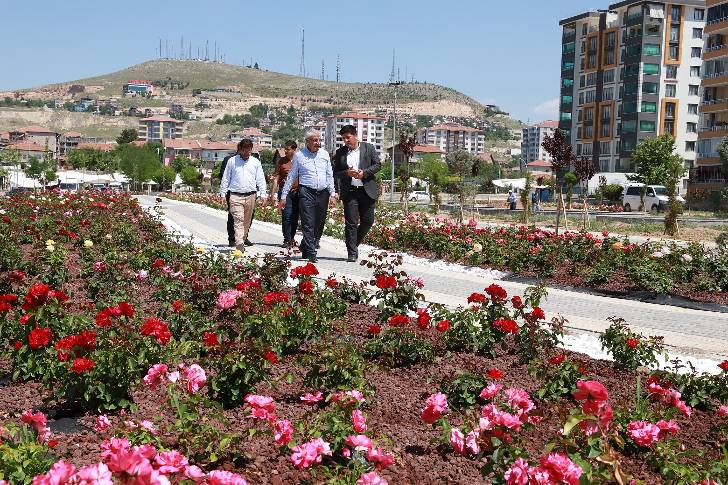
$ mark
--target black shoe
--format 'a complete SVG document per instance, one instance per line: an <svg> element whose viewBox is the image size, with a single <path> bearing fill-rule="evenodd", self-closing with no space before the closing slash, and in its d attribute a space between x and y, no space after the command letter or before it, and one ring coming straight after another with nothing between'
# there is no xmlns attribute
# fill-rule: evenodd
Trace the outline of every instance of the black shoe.
<svg viewBox="0 0 728 485"><path fill-rule="evenodd" d="M244 245L247 246L253 246L253 244L250 240L246 238L244 242Z"/></svg>
<svg viewBox="0 0 728 485"><path fill-rule="evenodd" d="M234 248L236 246L235 241L229 241L228 246L232 248Z"/></svg>
<svg viewBox="0 0 728 485"><path fill-rule="evenodd" d="M347 262L354 263L352 262L357 262L358 258L358 256L350 256L347 258Z"/></svg>

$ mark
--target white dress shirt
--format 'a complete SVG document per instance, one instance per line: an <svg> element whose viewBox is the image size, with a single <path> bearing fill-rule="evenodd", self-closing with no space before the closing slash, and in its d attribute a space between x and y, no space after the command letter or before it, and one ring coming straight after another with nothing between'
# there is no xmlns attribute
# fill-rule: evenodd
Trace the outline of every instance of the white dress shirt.
<svg viewBox="0 0 728 485"><path fill-rule="evenodd" d="M263 197L267 196L267 188L262 166L260 160L252 156L244 161L239 154L228 160L222 178L219 191L221 196L225 196L228 191L236 193L242 193L257 192L258 196Z"/></svg>
<svg viewBox="0 0 728 485"><path fill-rule="evenodd" d="M356 149L349 149L347 156L347 165L354 170L359 171L360 155L360 145L358 144ZM352 177L351 184L353 186L360 187L364 186L362 180L357 178Z"/></svg>
<svg viewBox="0 0 728 485"><path fill-rule="evenodd" d="M295 153L292 163L291 169L288 175L281 194L281 200L285 200L290 190L292 184L297 178L299 181L299 185L311 188L318 191L328 189L330 197L336 197L333 175L333 171L330 160L330 156L326 150L320 149L314 153L310 152L306 147Z"/></svg>

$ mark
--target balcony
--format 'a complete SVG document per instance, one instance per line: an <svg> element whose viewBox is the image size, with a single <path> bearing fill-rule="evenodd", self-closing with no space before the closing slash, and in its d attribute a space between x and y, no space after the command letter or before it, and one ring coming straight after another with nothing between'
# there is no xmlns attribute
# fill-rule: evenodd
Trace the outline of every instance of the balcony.
<svg viewBox="0 0 728 485"><path fill-rule="evenodd" d="M728 84L728 71L720 71L722 72L704 73L702 76L703 81L702 84L703 87L717 86L719 85Z"/></svg>
<svg viewBox="0 0 728 485"><path fill-rule="evenodd" d="M728 55L728 44L721 44L704 49L703 58L704 60L708 60Z"/></svg>
<svg viewBox="0 0 728 485"><path fill-rule="evenodd" d="M698 138L703 139L716 138L728 136L728 123L724 122L719 122L713 125L701 126L699 129L699 133Z"/></svg>
<svg viewBox="0 0 728 485"><path fill-rule="evenodd" d="M728 98L724 98L720 99L716 99L706 100L701 101L701 105L699 109L700 113L713 113L728 110Z"/></svg>
<svg viewBox="0 0 728 485"><path fill-rule="evenodd" d="M722 18L713 19L706 22L706 26L704 30L704 34L709 34L718 32L728 30L728 17L720 17Z"/></svg>

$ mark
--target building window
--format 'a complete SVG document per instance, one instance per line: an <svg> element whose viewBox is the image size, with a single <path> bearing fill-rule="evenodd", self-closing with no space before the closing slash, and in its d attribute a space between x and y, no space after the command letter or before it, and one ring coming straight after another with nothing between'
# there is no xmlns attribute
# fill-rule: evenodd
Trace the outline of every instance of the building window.
<svg viewBox="0 0 728 485"><path fill-rule="evenodd" d="M657 110L656 103L654 102L649 102L643 101L641 104L641 112L650 113L655 113Z"/></svg>
<svg viewBox="0 0 728 485"><path fill-rule="evenodd" d="M586 75L586 83L587 87L594 86L596 83L597 77L596 73L591 73Z"/></svg>
<svg viewBox="0 0 728 485"><path fill-rule="evenodd" d="M645 44L644 47L644 53L645 55L658 56L660 55L660 45L658 44Z"/></svg>
<svg viewBox="0 0 728 485"><path fill-rule="evenodd" d="M586 84L586 79L584 75L581 75L580 78L580 88L584 88Z"/></svg>
<svg viewBox="0 0 728 485"><path fill-rule="evenodd" d="M693 28L693 39L702 39L703 35L703 29L701 28Z"/></svg>
<svg viewBox="0 0 728 485"><path fill-rule="evenodd" d="M610 101L614 99L614 90L613 86L608 88L604 88L603 91L602 99L605 101Z"/></svg>
<svg viewBox="0 0 728 485"><path fill-rule="evenodd" d="M656 126L655 121L644 120L640 120L640 131L643 132L649 132L654 133L656 128Z"/></svg>
<svg viewBox="0 0 728 485"><path fill-rule="evenodd" d="M664 132L667 133L675 135L674 134L674 120L665 120L664 125Z"/></svg>
<svg viewBox="0 0 728 485"><path fill-rule="evenodd" d="M631 45L633 46L628 46L625 51L625 55L628 56L636 56L640 55L641 51L641 46L639 45Z"/></svg>
<svg viewBox="0 0 728 485"><path fill-rule="evenodd" d="M658 84L656 83L648 82L644 82L642 88L642 92L645 94L657 94L658 92Z"/></svg>
<svg viewBox="0 0 728 485"><path fill-rule="evenodd" d="M688 141L686 142L685 151L688 152L694 152L696 147L696 142L694 141Z"/></svg>
<svg viewBox="0 0 728 485"><path fill-rule="evenodd" d="M643 70L644 74L650 75L654 75L659 74L659 64L649 63L645 63L643 66ZM636 69L639 69L638 65Z"/></svg>
<svg viewBox="0 0 728 485"><path fill-rule="evenodd" d="M666 84L665 89L665 96L669 98L674 98L676 95L676 85L674 84Z"/></svg>
<svg viewBox="0 0 728 485"><path fill-rule="evenodd" d="M671 60L678 60L679 52L679 47L676 45L670 45L669 47L669 51L668 58Z"/></svg>
<svg viewBox="0 0 728 485"><path fill-rule="evenodd" d="M700 58L702 53L702 49L699 47L692 47L691 50L691 57L694 58Z"/></svg>
<svg viewBox="0 0 728 485"><path fill-rule="evenodd" d="M632 82L630 83L625 83L624 86L624 95L627 96L635 95L638 91L638 83L636 82Z"/></svg>
<svg viewBox="0 0 728 485"><path fill-rule="evenodd" d="M671 9L671 20L674 21L679 21L681 17L681 8L682 7L673 5Z"/></svg>
<svg viewBox="0 0 728 485"><path fill-rule="evenodd" d="M592 103L595 101L596 97L596 92L595 90L591 90L586 92L586 103Z"/></svg>
<svg viewBox="0 0 728 485"><path fill-rule="evenodd" d="M688 107L688 114L698 115L698 105L696 104L689 104Z"/></svg>
<svg viewBox="0 0 728 485"><path fill-rule="evenodd" d="M587 139L592 139L593 137L593 126L591 125L586 125L584 128L584 138Z"/></svg>
<svg viewBox="0 0 728 485"><path fill-rule="evenodd" d="M699 85L689 85L689 95L692 96L698 96L699 94Z"/></svg>
<svg viewBox="0 0 728 485"><path fill-rule="evenodd" d="M676 108L676 104L671 102L665 104L665 117L668 118L674 118L675 116Z"/></svg>
<svg viewBox="0 0 728 485"><path fill-rule="evenodd" d="M605 83L609 83L614 82L614 75L615 71L614 69L610 69L603 72L603 82Z"/></svg>
<svg viewBox="0 0 728 485"><path fill-rule="evenodd" d="M690 69L690 76L693 77L700 77L700 66L691 66Z"/></svg>
<svg viewBox="0 0 728 485"><path fill-rule="evenodd" d="M583 105L584 103L584 93L582 92L581 91L578 95L578 105Z"/></svg>
<svg viewBox="0 0 728 485"><path fill-rule="evenodd" d="M636 131L636 120L626 120L622 122L622 133L624 134L628 134L635 133Z"/></svg>
<svg viewBox="0 0 728 485"><path fill-rule="evenodd" d="M694 20L696 20L700 21L704 20L704 10L702 9L697 9L697 7L694 11L694 17L693 15Z"/></svg>
<svg viewBox="0 0 728 485"><path fill-rule="evenodd" d="M668 65L670 66L666 66L666 78L669 79L676 79L677 77L678 66L672 65Z"/></svg>
<svg viewBox="0 0 728 485"><path fill-rule="evenodd" d="M600 145L600 154L604 154L606 155L611 154L611 142L606 141L608 142L601 142Z"/></svg>
<svg viewBox="0 0 728 485"><path fill-rule="evenodd" d="M697 123L692 122L688 122L687 125L687 132L690 133L697 133Z"/></svg>
<svg viewBox="0 0 728 485"><path fill-rule="evenodd" d="M637 110L637 103L635 102L626 102L623 104L623 108L622 113L627 114L635 113Z"/></svg>

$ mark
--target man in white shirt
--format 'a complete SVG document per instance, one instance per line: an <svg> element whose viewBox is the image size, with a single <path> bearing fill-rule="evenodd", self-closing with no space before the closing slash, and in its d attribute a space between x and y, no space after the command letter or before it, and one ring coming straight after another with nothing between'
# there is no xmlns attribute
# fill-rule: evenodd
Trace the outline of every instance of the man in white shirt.
<svg viewBox="0 0 728 485"><path fill-rule="evenodd" d="M328 208L336 199L336 193L330 157L327 151L321 148L321 134L314 130L308 130L305 135L305 148L297 152L293 159L291 168L281 193L279 207L283 208L286 204L286 199L294 182L298 179L299 183L299 208L303 237L300 247L303 258L313 262L317 261L316 254L325 224Z"/></svg>
<svg viewBox="0 0 728 485"><path fill-rule="evenodd" d="M225 197L228 192L230 196L229 211L233 218L235 229L235 245L238 250L245 251L245 242L255 208L256 196L266 197L267 191L264 174L260 160L252 156L253 142L249 139L244 139L239 142L237 155L229 160L223 173L219 191L221 196Z"/></svg>

